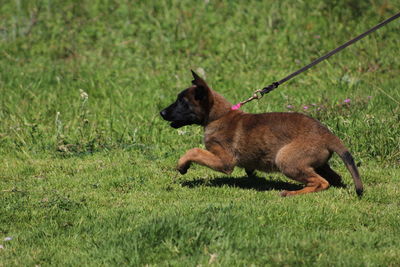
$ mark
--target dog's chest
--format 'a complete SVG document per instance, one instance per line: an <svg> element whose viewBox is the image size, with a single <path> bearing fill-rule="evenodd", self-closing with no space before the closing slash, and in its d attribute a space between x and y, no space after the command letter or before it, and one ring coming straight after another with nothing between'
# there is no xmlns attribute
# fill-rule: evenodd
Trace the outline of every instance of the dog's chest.
<svg viewBox="0 0 400 267"><path fill-rule="evenodd" d="M254 146L247 149L243 149L237 150L235 155L237 166L247 169L251 169L263 171L268 172L275 171L277 168L275 164L275 153L266 147L254 147Z"/></svg>

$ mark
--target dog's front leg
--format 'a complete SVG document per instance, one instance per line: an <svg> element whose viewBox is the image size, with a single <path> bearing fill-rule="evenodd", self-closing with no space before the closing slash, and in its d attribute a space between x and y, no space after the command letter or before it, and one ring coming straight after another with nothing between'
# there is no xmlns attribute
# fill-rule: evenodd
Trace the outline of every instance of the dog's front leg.
<svg viewBox="0 0 400 267"><path fill-rule="evenodd" d="M187 151L179 160L177 169L181 174L185 174L190 166L192 162L205 166L217 171L222 172L226 174L230 174L233 170L234 166L228 156L221 153L216 154L207 150L202 149L198 148L194 148Z"/></svg>

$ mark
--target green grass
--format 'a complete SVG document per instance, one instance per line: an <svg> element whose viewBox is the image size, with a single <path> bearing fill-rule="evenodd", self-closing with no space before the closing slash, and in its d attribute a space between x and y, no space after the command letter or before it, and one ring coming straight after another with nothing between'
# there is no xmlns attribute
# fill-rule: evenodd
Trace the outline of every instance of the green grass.
<svg viewBox="0 0 400 267"><path fill-rule="evenodd" d="M239 168L229 177L195 165L184 177L174 170L178 158L189 148L202 146L202 128L194 126L173 130L157 113L174 100L178 92L191 84L190 69L202 68L210 85L234 103L244 100L253 92L285 76L400 10L399 1L196 1L14 1L0 1L0 246L0 266L25 265L57 266L62 265L158 265L191 266L201 265L240 266L246 265L391 266L400 266L399 218L400 158L400 69L398 37L400 21L396 21L282 86L258 101L246 105L243 109L249 112L285 111L292 110L301 111L319 119L344 141L356 159L365 185L365 197L357 199L350 176L337 156L332 159L332 164L343 176L348 188L332 188L324 192L289 198L279 198L279 191L298 186L279 174L259 174L257 181L249 181Z"/></svg>

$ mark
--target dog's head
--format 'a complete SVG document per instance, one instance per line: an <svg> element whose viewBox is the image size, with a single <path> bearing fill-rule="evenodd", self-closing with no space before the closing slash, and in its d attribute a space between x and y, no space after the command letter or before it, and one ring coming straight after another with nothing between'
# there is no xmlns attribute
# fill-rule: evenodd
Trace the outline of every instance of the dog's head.
<svg viewBox="0 0 400 267"><path fill-rule="evenodd" d="M171 127L175 128L179 128L186 125L196 124L203 125L207 121L211 108L213 104L213 95L211 90L203 79L199 77L196 73L192 71L193 76L194 80L192 82L193 86L186 89L179 93L176 101L166 108L161 111L160 114L163 119L171 122Z"/></svg>

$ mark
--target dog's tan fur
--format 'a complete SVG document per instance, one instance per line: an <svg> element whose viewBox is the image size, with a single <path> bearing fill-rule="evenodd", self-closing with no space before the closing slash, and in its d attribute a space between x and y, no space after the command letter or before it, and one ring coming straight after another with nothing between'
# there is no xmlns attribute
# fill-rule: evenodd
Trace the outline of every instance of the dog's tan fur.
<svg viewBox="0 0 400 267"><path fill-rule="evenodd" d="M195 163L209 167L214 170L228 174L232 172L235 166L244 168L251 177L254 170L268 172L279 171L292 179L305 184L304 189L293 191L283 191L280 195L285 196L315 192L327 189L331 185L341 185L341 177L329 167L328 161L334 151L341 156L354 179L357 192L361 196L363 188L357 169L350 154L339 138L334 135L325 127L316 120L300 113L277 113L251 114L238 110L231 110L231 104L222 96L209 88L205 81L193 73L194 77L193 86L187 89L183 97L199 119L200 123L204 128L204 139L206 150L198 148L189 149L179 160L177 168L181 174L186 173L191 164ZM199 100L195 98L200 86L204 96Z"/></svg>

